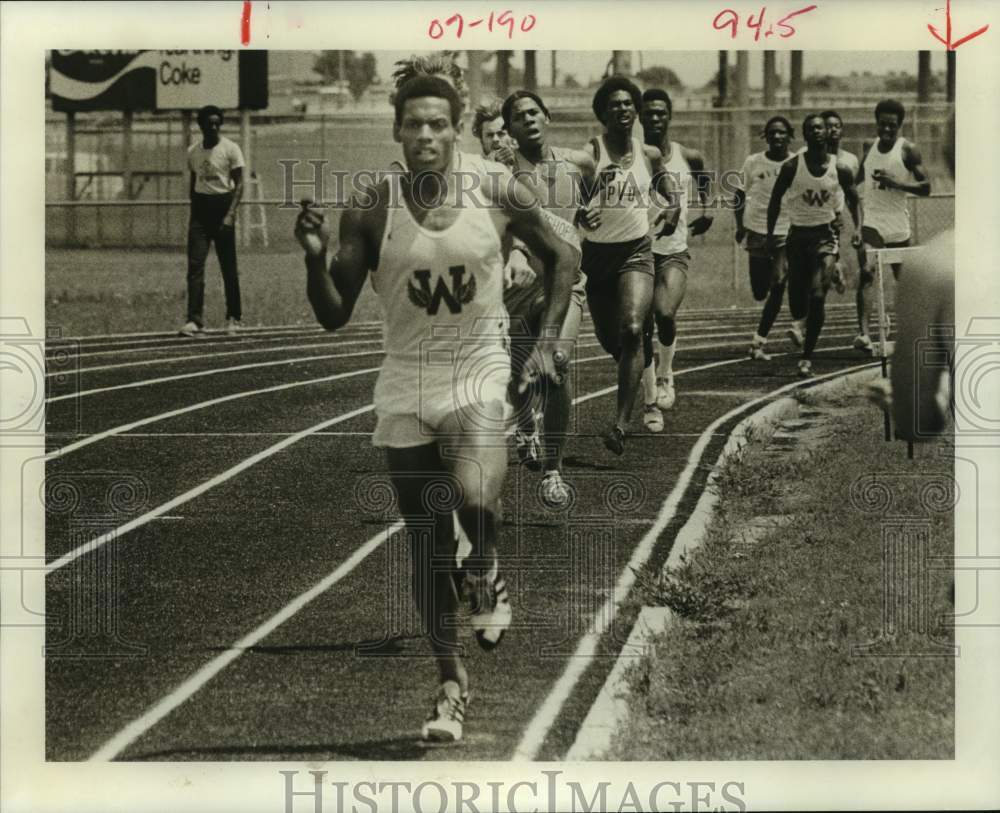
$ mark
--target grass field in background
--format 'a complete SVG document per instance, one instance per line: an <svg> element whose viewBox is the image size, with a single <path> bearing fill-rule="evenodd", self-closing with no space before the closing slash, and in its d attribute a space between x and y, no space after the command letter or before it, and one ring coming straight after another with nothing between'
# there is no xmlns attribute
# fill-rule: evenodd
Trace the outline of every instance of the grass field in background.
<svg viewBox="0 0 1000 813"><path fill-rule="evenodd" d="M929 525L925 564L938 557L948 562L953 550L953 510L928 511L925 488L935 479L953 477L953 451L947 440L917 447L916 460L907 460L905 444L884 442L881 415L856 393L819 406L836 411L823 440L783 455L768 454L757 444L725 466L718 485L720 500L702 546L667 577L641 573L648 604L668 605L678 621L654 641L656 654L633 667L632 718L619 734L611 760L954 759L955 659L948 649L955 632L941 620L954 612L952 575L949 569L904 568L899 558L884 559L883 526L906 516ZM894 501L884 517L858 506L857 487L876 478L890 487ZM750 519L781 517L787 522L755 539L747 536ZM883 601L896 608L896 634L882 637L888 621ZM883 584L890 561L907 580ZM916 629L921 613L926 619L928 635ZM879 641L866 656L856 648ZM896 538L907 547L917 543L896 533ZM921 557L908 547L908 562Z"/></svg>
<svg viewBox="0 0 1000 813"><path fill-rule="evenodd" d="M180 250L50 249L46 255L46 322L49 327L60 327L64 336L147 331L167 331L179 328L186 316L186 255ZM241 248L238 252L245 325L316 324L305 293L305 270L301 252L264 252ZM695 244L687 294L683 308L726 308L753 304L746 272L745 252L739 250L735 289L732 270L734 251L730 244ZM213 252L206 266L206 327L220 327L225 314L221 274ZM379 319L378 305L370 286L366 286L355 312L354 320ZM851 291L842 298L832 292L830 301L851 301Z"/></svg>

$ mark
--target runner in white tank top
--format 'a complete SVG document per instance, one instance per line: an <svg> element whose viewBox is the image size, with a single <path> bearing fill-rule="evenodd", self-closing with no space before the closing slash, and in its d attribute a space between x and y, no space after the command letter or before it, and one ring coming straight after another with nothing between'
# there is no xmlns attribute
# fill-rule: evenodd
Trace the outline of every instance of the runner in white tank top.
<svg viewBox="0 0 1000 813"><path fill-rule="evenodd" d="M787 211L782 208L774 230L774 239L769 247L767 241L767 211L771 194L781 168L789 157L789 143L793 136L792 124L783 116L777 114L766 121L762 134L768 146L767 150L747 157L736 179L734 215L736 224L735 237L737 243L745 242L748 259L750 285L754 300L764 303L756 332L747 353L751 359L768 361L772 358L765 349L770 331L781 309L787 282L786 238L789 226ZM804 338L804 320L793 322L787 333L794 345L801 348Z"/></svg>
<svg viewBox="0 0 1000 813"><path fill-rule="evenodd" d="M657 227L653 226L654 289L652 310L659 346L658 365L648 364L643 372L644 422L650 431L660 432L664 426L662 411L673 407L676 398L673 371L673 361L676 349L676 314L684 298L691 258L688 249L688 228L693 235L703 234L711 226L713 218L703 212L688 223L688 205L692 186L696 188L699 204L704 206L708 180L703 156L696 150L687 148L669 138L669 126L672 114L672 103L668 93L660 88L651 88L644 91L640 116L646 144L657 148L663 154L665 170L678 186L679 215L675 230L670 234L659 235ZM650 211L653 220L663 201L654 194L654 205Z"/></svg>
<svg viewBox="0 0 1000 813"><path fill-rule="evenodd" d="M806 318L806 330L798 374L804 377L812 376L811 359L825 319L825 300L831 281L838 252L837 237L833 224L836 213L836 190L842 188L856 227L854 242L860 244L860 217L856 189L850 171L826 152L827 129L822 116L813 114L806 117L803 123L803 135L807 149L784 164L774 185L767 213L768 240L773 241L776 224L782 208L787 211L790 223L787 241L789 305L794 319Z"/></svg>
<svg viewBox="0 0 1000 813"><path fill-rule="evenodd" d="M870 298L867 294L875 276L868 268L866 248L887 248L908 246L910 242L909 214L906 199L907 194L925 197L931 193L931 184L916 145L902 137L899 132L905 117L905 108L897 100L887 99L879 102L874 109L878 138L872 145L865 144L862 162L858 174L864 214L863 246L859 251L859 265L861 269L857 294L859 333L854 342L856 348L867 354L874 352L869 335ZM898 277L902 264L892 263L893 276Z"/></svg>
<svg viewBox="0 0 1000 813"><path fill-rule="evenodd" d="M305 206L296 222L296 237L305 250L310 302L321 325L332 331L347 323L369 272L384 309L386 356L377 386L375 444L386 448L388 467L413 553L415 599L427 626L441 681L434 705L421 730L425 741L460 740L468 693L468 675L461 658L457 627L455 515L472 547L460 570L477 641L487 650L496 645L510 622L511 610L496 554L500 491L506 468L505 387L510 367L502 346L507 321L502 303L501 234L508 228L544 261L548 299L542 327L558 330L568 307L577 257L550 226L533 193L499 165L455 154L462 104L453 86L441 78L424 75L405 81L396 93L394 135L402 146L407 171L398 181L382 180L366 206L356 202L341 215L339 251L327 269L326 256L329 229L321 209ZM570 348L547 334L525 366L524 382L540 375L559 387ZM450 496L428 501L430 491ZM424 542L429 522L434 531Z"/></svg>
<svg viewBox="0 0 1000 813"><path fill-rule="evenodd" d="M604 128L603 135L590 141L585 147L597 165L597 181L588 204L580 214L580 222L588 231L584 234L582 268L587 280L587 298L599 342L618 363L618 394L615 420L603 437L605 447L616 455L624 454L624 441L643 370L652 360L652 335L646 323L650 320L654 277L648 210L651 186L673 204L674 185L664 169L662 155L656 147L645 146L631 134L642 101L639 89L624 76L613 76L605 80L595 93L592 109ZM668 234L677 227L678 206L662 209L653 227Z"/></svg>

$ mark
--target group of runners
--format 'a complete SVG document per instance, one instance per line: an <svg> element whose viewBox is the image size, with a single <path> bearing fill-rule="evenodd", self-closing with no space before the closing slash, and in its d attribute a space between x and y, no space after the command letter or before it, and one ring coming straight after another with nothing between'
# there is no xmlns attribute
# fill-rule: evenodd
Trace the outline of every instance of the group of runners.
<svg viewBox="0 0 1000 813"><path fill-rule="evenodd" d="M323 207L305 203L294 228L306 256L308 296L320 324L333 331L345 325L368 278L384 312L385 357L375 388L375 445L384 449L412 557L414 593L438 667L438 691L421 733L430 742L459 740L471 692L455 621L464 600L476 640L485 650L494 648L512 621L512 608L496 551L511 428L520 460L542 471L542 498L550 507L565 507L572 496L560 470L570 416L570 366L586 300L599 344L617 363L617 405L601 440L609 452L622 455L635 401L641 391L643 424L653 433L664 430L663 411L673 408L677 321L691 262L687 237L710 229L708 174L702 154L669 138L672 101L664 89L639 90L627 77L611 76L596 90L592 108L603 132L578 148L561 147L550 142L551 113L540 95L525 89L475 113L476 154L458 149L468 94L459 69L438 57L413 57L395 73L393 138L401 145L402 159L340 215L337 255L328 261L329 224ZM776 116L763 127L768 150L748 157L736 209L737 239L746 240L754 296L766 304L750 353L760 359L786 289L802 346L801 373L807 374L823 322L825 293L837 278L839 212L846 205L856 226L854 245L907 241L895 196L930 192L916 148L897 137L904 110L896 103L882 103L876 111L880 136L855 169L839 144L839 117L834 113L808 116L803 123L804 151L789 153L792 126ZM859 315L867 312L866 271L858 288ZM856 182L865 183L865 223L858 200ZM866 347L867 321L861 318L857 345ZM434 497L442 488L455 497L453 506Z"/></svg>

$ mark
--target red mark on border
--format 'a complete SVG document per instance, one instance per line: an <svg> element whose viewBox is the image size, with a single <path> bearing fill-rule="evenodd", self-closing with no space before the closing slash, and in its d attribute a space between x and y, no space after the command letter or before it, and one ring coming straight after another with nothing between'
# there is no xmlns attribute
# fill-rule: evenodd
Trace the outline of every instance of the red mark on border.
<svg viewBox="0 0 1000 813"><path fill-rule="evenodd" d="M965 36L956 41L952 41L951 0L946 0L946 35L943 37L933 25L928 24L928 29L933 36L939 41L945 45L947 50L952 51L956 49L963 44L982 34L990 28L988 24Z"/></svg>
<svg viewBox="0 0 1000 813"><path fill-rule="evenodd" d="M248 0L244 0L241 18L241 43L245 46L249 45L251 36L251 31L250 24L252 3Z"/></svg>
<svg viewBox="0 0 1000 813"><path fill-rule="evenodd" d="M788 21L797 16L815 10L818 6L814 4L788 13L774 24L766 24L767 6L762 6L757 17L752 12L746 20L745 27L753 31L754 42L759 42L762 35L766 38L775 35L775 26L785 30L777 32L779 37L784 39L793 36L797 30ZM720 31L729 28L730 39L736 39L739 27L740 16L734 9L726 8L718 13L713 20L713 28Z"/></svg>

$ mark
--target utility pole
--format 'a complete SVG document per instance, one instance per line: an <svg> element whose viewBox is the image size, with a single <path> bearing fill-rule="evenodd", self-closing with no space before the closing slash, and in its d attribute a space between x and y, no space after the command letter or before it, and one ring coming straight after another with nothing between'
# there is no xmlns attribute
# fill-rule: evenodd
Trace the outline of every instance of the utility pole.
<svg viewBox="0 0 1000 813"><path fill-rule="evenodd" d="M537 91L538 85L536 55L536 51L527 49L524 53L525 66L524 75L524 85L526 89L533 91Z"/></svg>
<svg viewBox="0 0 1000 813"><path fill-rule="evenodd" d="M501 50L496 52L497 63L496 66L496 79L495 90L497 97L504 98L509 94L510 78L510 60L512 52L508 50Z"/></svg>
<svg viewBox="0 0 1000 813"><path fill-rule="evenodd" d="M791 53L790 78L790 107L801 107L803 103L802 81L803 69L803 51L794 49Z"/></svg>
<svg viewBox="0 0 1000 813"><path fill-rule="evenodd" d="M772 50L765 50L764 55L763 82L763 102L765 107L772 108L776 105L777 78L776 67L776 52Z"/></svg>

